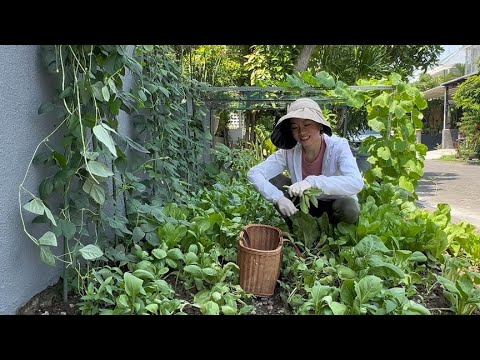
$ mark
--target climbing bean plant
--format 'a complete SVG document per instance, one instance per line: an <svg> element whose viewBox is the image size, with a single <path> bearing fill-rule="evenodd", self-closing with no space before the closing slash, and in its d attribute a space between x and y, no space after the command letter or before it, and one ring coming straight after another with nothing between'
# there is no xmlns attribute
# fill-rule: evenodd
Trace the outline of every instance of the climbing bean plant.
<svg viewBox="0 0 480 360"><path fill-rule="evenodd" d="M323 94L328 100L328 106L332 107L341 105L354 109L365 109L369 127L381 133L381 139L370 137L363 142L360 151L369 154L368 162L373 165L364 175L367 184L382 183L391 183L410 193L412 197L416 199L415 190L416 186L423 175L423 164L427 149L426 145L416 142L416 130L423 127L421 110L426 107L427 103L418 88L402 81L400 75L394 73L386 78L379 80L359 81L358 85L366 88L362 91L349 87L340 80L336 80L326 72L321 72L315 75L307 72L294 76L287 76L287 81L281 85L300 89L308 93L308 88L323 89ZM375 85L391 88L386 91L375 89Z"/></svg>
<svg viewBox="0 0 480 360"><path fill-rule="evenodd" d="M55 80L56 90L54 97L40 106L39 113L53 112L60 119L57 128L38 145L19 189L20 214L27 236L39 246L41 259L52 266L59 260L66 266L80 267L79 256L88 261L101 258L108 249L131 240L134 235L126 215L134 218L139 201L160 204L182 195L189 189L194 189L202 175L200 160L205 150L205 136L200 118L203 112L192 113L196 95L190 83L182 77L168 46L78 45L42 46L40 56ZM48 166L52 169L52 175L44 178L37 190L27 189L25 185L32 164ZM37 239L27 229L23 214L25 210L36 215L32 222L46 223L50 229ZM60 236L64 238L64 253L60 255L54 249ZM52 144L48 141L58 131L63 134L63 142ZM128 121L134 122L134 131L128 131ZM26 194L29 198L28 203L23 201ZM127 130L120 128L123 121Z"/></svg>

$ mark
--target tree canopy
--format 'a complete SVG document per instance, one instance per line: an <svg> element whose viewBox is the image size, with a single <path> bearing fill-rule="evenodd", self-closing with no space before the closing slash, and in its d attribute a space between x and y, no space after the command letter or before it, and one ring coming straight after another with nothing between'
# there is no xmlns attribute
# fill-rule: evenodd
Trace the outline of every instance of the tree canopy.
<svg viewBox="0 0 480 360"><path fill-rule="evenodd" d="M285 80L286 76L295 72L306 70L317 72L324 70L339 79L350 84L354 84L360 79L379 78L393 72L400 74L404 78L410 77L417 68L425 72L429 67L437 64L443 48L439 45L197 45L193 46L177 46L177 52L182 60L184 72L191 78L217 86L250 85L267 84Z"/></svg>

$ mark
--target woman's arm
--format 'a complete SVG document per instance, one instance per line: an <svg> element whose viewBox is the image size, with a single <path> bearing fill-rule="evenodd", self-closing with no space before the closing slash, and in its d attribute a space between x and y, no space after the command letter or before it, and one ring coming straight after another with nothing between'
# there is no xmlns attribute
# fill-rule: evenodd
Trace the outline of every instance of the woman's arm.
<svg viewBox="0 0 480 360"><path fill-rule="evenodd" d="M275 186L268 181L283 172L287 168L286 163L286 150L280 149L268 157L267 159L250 169L247 174L247 178L258 191L269 201L275 203L284 196L283 192L281 191Z"/></svg>

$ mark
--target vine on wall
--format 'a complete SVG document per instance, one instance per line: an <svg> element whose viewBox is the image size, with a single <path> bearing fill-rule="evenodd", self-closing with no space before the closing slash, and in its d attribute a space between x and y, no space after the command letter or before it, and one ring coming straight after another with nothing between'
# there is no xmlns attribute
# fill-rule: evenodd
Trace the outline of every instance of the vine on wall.
<svg viewBox="0 0 480 360"><path fill-rule="evenodd" d="M168 46L78 45L60 45L41 47L41 58L56 81L57 92L52 100L40 106L39 113L54 112L61 121L57 128L38 145L19 188L20 213L26 234L40 249L41 260L53 266L57 260L79 269L79 257L89 261L100 259L108 260L109 249L131 242L135 235L128 218L139 218L138 211L140 205L148 203L159 206L173 199L180 201L182 194L198 187L202 177L201 155L206 151L201 120L202 112L193 113L193 104L196 98L193 88L186 79L181 79L181 73ZM54 174L43 179L37 191L25 188L25 182L33 163L54 168ZM50 229L38 239L27 230L23 214L23 209L37 215L33 223L47 223ZM134 121L135 133L130 137L119 131L119 117L122 111ZM60 128L64 133L63 143L51 144L48 139ZM64 240L64 255L56 256L51 250L62 236ZM63 196L58 210L52 206L53 195L59 193ZM133 84L129 89L123 84L127 76L132 76ZM21 196L26 194L31 198L26 204Z"/></svg>

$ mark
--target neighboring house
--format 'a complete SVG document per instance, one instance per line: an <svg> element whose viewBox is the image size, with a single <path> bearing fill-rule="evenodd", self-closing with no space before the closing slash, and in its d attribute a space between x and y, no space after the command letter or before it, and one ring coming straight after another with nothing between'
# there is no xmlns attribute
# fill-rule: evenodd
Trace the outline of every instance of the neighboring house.
<svg viewBox="0 0 480 360"><path fill-rule="evenodd" d="M458 137L458 130L456 125L456 121L461 115L461 111L453 106L454 102L452 96L456 91L459 85L469 77L476 74L478 70L478 62L480 58L480 45L464 45L460 50L465 51L465 71L466 75L447 81L434 88L426 90L423 93L427 101L437 100L441 102L440 106L432 107L429 117L426 121L428 129L438 129L439 133L431 132L426 132L422 133L422 143L425 143L431 149L434 145L431 144L439 143L443 149L451 149L455 148L455 143ZM430 75L435 76L446 75L454 68L454 64L443 64L429 72Z"/></svg>

